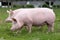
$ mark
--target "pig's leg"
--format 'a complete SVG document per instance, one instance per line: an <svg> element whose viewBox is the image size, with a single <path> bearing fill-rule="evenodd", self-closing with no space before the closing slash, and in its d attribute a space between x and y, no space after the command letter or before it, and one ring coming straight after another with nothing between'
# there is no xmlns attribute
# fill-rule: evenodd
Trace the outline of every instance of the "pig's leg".
<svg viewBox="0 0 60 40"><path fill-rule="evenodd" d="M54 23L50 24L48 24L48 32L51 32L49 31L53 32L54 30Z"/></svg>
<svg viewBox="0 0 60 40"><path fill-rule="evenodd" d="M24 27L22 26L21 28L17 30L16 34L20 32L21 34L21 29Z"/></svg>
<svg viewBox="0 0 60 40"><path fill-rule="evenodd" d="M25 26L26 30L29 31L29 30L28 26Z"/></svg>
<svg viewBox="0 0 60 40"><path fill-rule="evenodd" d="M20 33L19 32L21 33L21 29L24 27L22 26L23 24L22 22L20 26L21 26L19 29L18 28L16 33Z"/></svg>
<svg viewBox="0 0 60 40"><path fill-rule="evenodd" d="M20 32L21 33L20 29L19 31L18 29L16 33L17 34Z"/></svg>
<svg viewBox="0 0 60 40"><path fill-rule="evenodd" d="M51 27L51 31L54 32L54 22Z"/></svg>
<svg viewBox="0 0 60 40"><path fill-rule="evenodd" d="M25 27L28 31L28 26L26 26Z"/></svg>
<svg viewBox="0 0 60 40"><path fill-rule="evenodd" d="M30 24L29 23L28 28L29 33L31 33L31 31L32 25Z"/></svg>

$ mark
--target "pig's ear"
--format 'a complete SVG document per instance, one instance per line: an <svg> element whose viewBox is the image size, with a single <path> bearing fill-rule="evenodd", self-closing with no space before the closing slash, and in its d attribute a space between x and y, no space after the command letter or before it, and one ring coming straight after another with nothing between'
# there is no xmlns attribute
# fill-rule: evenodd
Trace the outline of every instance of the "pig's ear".
<svg viewBox="0 0 60 40"><path fill-rule="evenodd" d="M10 9L10 14L13 15L14 13L12 9Z"/></svg>
<svg viewBox="0 0 60 40"><path fill-rule="evenodd" d="M12 11L12 9L9 10Z"/></svg>
<svg viewBox="0 0 60 40"><path fill-rule="evenodd" d="M11 12L7 10L7 13L9 13Z"/></svg>

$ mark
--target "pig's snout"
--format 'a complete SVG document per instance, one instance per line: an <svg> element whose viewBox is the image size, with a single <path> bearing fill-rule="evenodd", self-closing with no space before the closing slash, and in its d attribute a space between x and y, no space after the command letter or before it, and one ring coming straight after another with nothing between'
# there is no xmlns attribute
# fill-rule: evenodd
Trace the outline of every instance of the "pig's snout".
<svg viewBox="0 0 60 40"><path fill-rule="evenodd" d="M6 19L5 22L12 22L12 19Z"/></svg>

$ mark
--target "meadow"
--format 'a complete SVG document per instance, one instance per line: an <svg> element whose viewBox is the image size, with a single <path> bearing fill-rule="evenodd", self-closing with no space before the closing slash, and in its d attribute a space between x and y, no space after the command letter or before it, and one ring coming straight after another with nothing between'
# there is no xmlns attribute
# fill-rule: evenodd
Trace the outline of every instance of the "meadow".
<svg viewBox="0 0 60 40"><path fill-rule="evenodd" d="M40 29L37 27L32 27L32 33L28 34L28 32L24 27L21 31L23 32L16 34L14 33L16 32L11 32L10 29L12 24L10 23L6 23L5 20L8 16L8 13L5 11L10 9L9 8L0 8L0 40L60 40L60 8L55 8L53 9L56 15L56 18L54 28L55 29L53 33L51 32L47 34L46 31L47 33L47 26L45 24L44 27Z"/></svg>

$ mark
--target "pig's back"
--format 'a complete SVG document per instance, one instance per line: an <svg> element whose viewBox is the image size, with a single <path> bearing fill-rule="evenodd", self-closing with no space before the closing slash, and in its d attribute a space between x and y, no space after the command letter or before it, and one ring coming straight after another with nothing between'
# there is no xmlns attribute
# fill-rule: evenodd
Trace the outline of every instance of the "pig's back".
<svg viewBox="0 0 60 40"><path fill-rule="evenodd" d="M53 23L55 16L55 15L52 9L44 8L34 8L30 9L24 9L23 11L19 12L19 13L16 17L21 19L19 20L22 20L26 22L26 20L29 21L27 20L31 21L30 20L34 23L32 24L41 24L46 21L51 21L51 19Z"/></svg>

